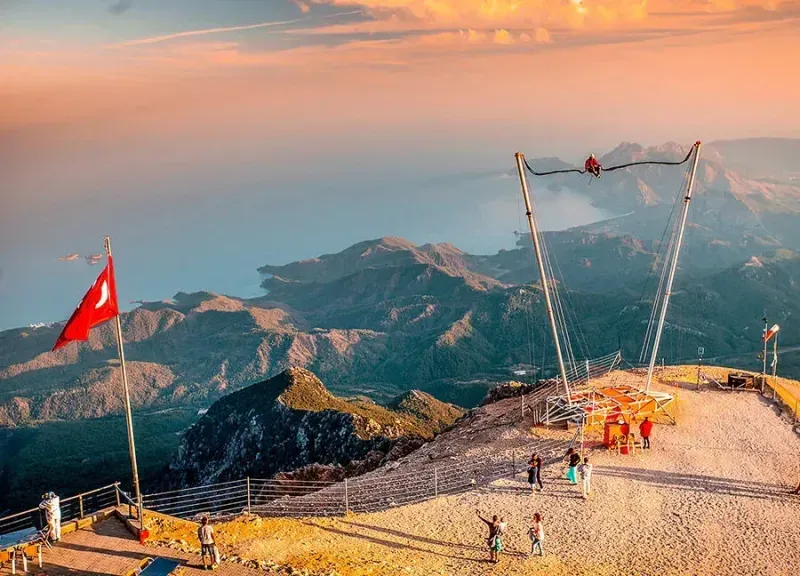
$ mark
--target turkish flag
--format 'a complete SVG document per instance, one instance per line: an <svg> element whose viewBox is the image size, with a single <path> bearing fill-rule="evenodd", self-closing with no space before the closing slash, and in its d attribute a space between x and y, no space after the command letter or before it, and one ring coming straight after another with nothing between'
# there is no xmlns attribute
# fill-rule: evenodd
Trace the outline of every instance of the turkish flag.
<svg viewBox="0 0 800 576"><path fill-rule="evenodd" d="M765 333L764 333L762 337L762 341L767 341L771 339L779 330L780 329L779 325L775 324Z"/></svg>
<svg viewBox="0 0 800 576"><path fill-rule="evenodd" d="M109 256L107 265L87 293L66 324L53 349L54 351L66 345L71 341L87 341L92 328L105 322L117 316L119 312L113 269L113 259Z"/></svg>

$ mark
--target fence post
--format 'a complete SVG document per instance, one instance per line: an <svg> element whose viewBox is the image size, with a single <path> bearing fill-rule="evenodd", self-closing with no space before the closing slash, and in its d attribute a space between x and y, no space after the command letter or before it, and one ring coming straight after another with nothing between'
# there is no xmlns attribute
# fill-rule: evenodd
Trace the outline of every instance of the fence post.
<svg viewBox="0 0 800 576"><path fill-rule="evenodd" d="M119 487L119 483L115 483L114 488L115 486L115 493L116 497L117 507L119 507L121 503L120 498Z"/></svg>
<svg viewBox="0 0 800 576"><path fill-rule="evenodd" d="M251 503L250 484L250 480L249 475L246 479L247 499L247 509L248 515L251 511Z"/></svg>
<svg viewBox="0 0 800 576"><path fill-rule="evenodd" d="M348 481L346 477L344 481L345 497L345 513L346 515L349 511L349 496Z"/></svg>
<svg viewBox="0 0 800 576"><path fill-rule="evenodd" d="M438 497L438 471L437 467L434 467L434 491L435 497Z"/></svg>
<svg viewBox="0 0 800 576"><path fill-rule="evenodd" d="M79 507L79 518L82 519L84 518L83 496L81 493L78 497Z"/></svg>
<svg viewBox="0 0 800 576"><path fill-rule="evenodd" d="M524 392L521 396L521 420L524 421L525 413L525 399Z"/></svg>
<svg viewBox="0 0 800 576"><path fill-rule="evenodd" d="M511 477L514 478L516 474L516 453L514 449L512 452L512 473Z"/></svg>

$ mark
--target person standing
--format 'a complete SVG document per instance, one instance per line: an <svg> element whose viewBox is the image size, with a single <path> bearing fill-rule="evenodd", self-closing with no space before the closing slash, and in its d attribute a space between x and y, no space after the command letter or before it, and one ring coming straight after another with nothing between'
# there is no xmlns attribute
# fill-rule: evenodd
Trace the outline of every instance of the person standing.
<svg viewBox="0 0 800 576"><path fill-rule="evenodd" d="M532 542L531 549L529 556L532 556L537 547L539 550L539 555L543 557L543 547L544 533L541 514L537 512L534 514L533 523L529 530L529 536Z"/></svg>
<svg viewBox="0 0 800 576"><path fill-rule="evenodd" d="M542 460L537 454L533 454L528 464L528 482L531 488L531 494L534 494L535 485L538 484L539 490L543 490L543 485L541 479L541 474Z"/></svg>
<svg viewBox="0 0 800 576"><path fill-rule="evenodd" d="M206 555L209 556L211 563L210 569L217 569L217 561L215 551L215 544L213 528L209 524L208 517L203 516L201 520L201 525L198 530L198 536L201 546L201 556L204 570L208 570L209 568L206 562Z"/></svg>
<svg viewBox="0 0 800 576"><path fill-rule="evenodd" d="M57 542L61 539L61 519L60 498L52 491L42 496L43 500L39 505L39 509L44 509L49 531L49 536L52 541Z"/></svg>
<svg viewBox="0 0 800 576"><path fill-rule="evenodd" d="M502 536L505 529L506 525L500 518L498 521L498 516L494 515L490 521L480 516L480 512L476 511L479 519L487 525L489 529L489 537L487 541L490 553L490 562L499 563L499 555L503 548L502 541Z"/></svg>
<svg viewBox="0 0 800 576"><path fill-rule="evenodd" d="M639 425L640 435L642 438L642 443L643 449L650 449L650 437L653 427L653 423L649 419L649 417L645 417L644 421Z"/></svg>
<svg viewBox="0 0 800 576"><path fill-rule="evenodd" d="M580 455L576 452L574 448L569 448L567 452L568 460L568 469L565 477L569 480L572 485L577 485L577 468L580 462Z"/></svg>
<svg viewBox="0 0 800 576"><path fill-rule="evenodd" d="M593 468L593 464L589 463L589 458L585 457L583 463L580 468L580 472L582 481L582 494L584 499L586 499L591 491L591 477Z"/></svg>

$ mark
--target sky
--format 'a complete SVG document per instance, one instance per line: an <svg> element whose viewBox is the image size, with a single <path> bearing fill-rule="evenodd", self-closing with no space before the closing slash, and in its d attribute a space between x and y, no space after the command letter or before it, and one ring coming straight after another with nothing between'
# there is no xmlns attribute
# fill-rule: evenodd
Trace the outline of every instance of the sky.
<svg viewBox="0 0 800 576"><path fill-rule="evenodd" d="M161 300L181 291L208 290L252 297L259 292L256 267L338 251L357 241L388 235L404 236L418 243L448 241L471 252L491 252L513 245L513 230L522 228L514 179L464 176L512 169L514 151L580 162L590 152L603 153L623 141L651 144L759 136L799 137L800 121L796 103L800 80L789 65L800 51L800 3L796 0L74 0L0 0L0 329L67 318L100 269L81 262L59 262L58 255L101 253L104 234L112 235L121 301ZM554 230L604 217L584 197L567 193L541 199L542 220Z"/></svg>

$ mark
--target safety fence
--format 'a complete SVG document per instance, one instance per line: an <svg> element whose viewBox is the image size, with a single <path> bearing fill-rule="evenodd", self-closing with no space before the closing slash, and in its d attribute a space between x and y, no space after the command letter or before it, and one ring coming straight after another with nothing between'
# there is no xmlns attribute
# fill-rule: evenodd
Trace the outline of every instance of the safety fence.
<svg viewBox="0 0 800 576"><path fill-rule="evenodd" d="M268 517L309 517L342 516L349 512L356 513L376 512L399 506L420 502L440 496L464 492L490 483L500 478L513 476L526 469L526 456L535 451L549 464L560 460L568 448L574 445L578 437L578 432L569 440L543 440L526 446L526 453L513 450L499 457L478 461L454 461L440 465L426 465L412 472L372 474L336 482L260 479L250 478L142 496L145 509L186 519L195 519L203 515L219 518L238 515L247 512Z"/></svg>
<svg viewBox="0 0 800 576"><path fill-rule="evenodd" d="M100 511L120 504L118 483L107 486L60 500L61 518L62 524L92 515ZM9 540L13 539L13 535L17 533L23 534L42 529L46 524L44 511L38 508L34 508L0 518L0 536L5 535Z"/></svg>
<svg viewBox="0 0 800 576"><path fill-rule="evenodd" d="M566 364L565 369L568 381L572 385L590 385L592 380L606 375L615 369L621 364L622 360L621 352L617 351L607 355L593 359L589 359Z"/></svg>

